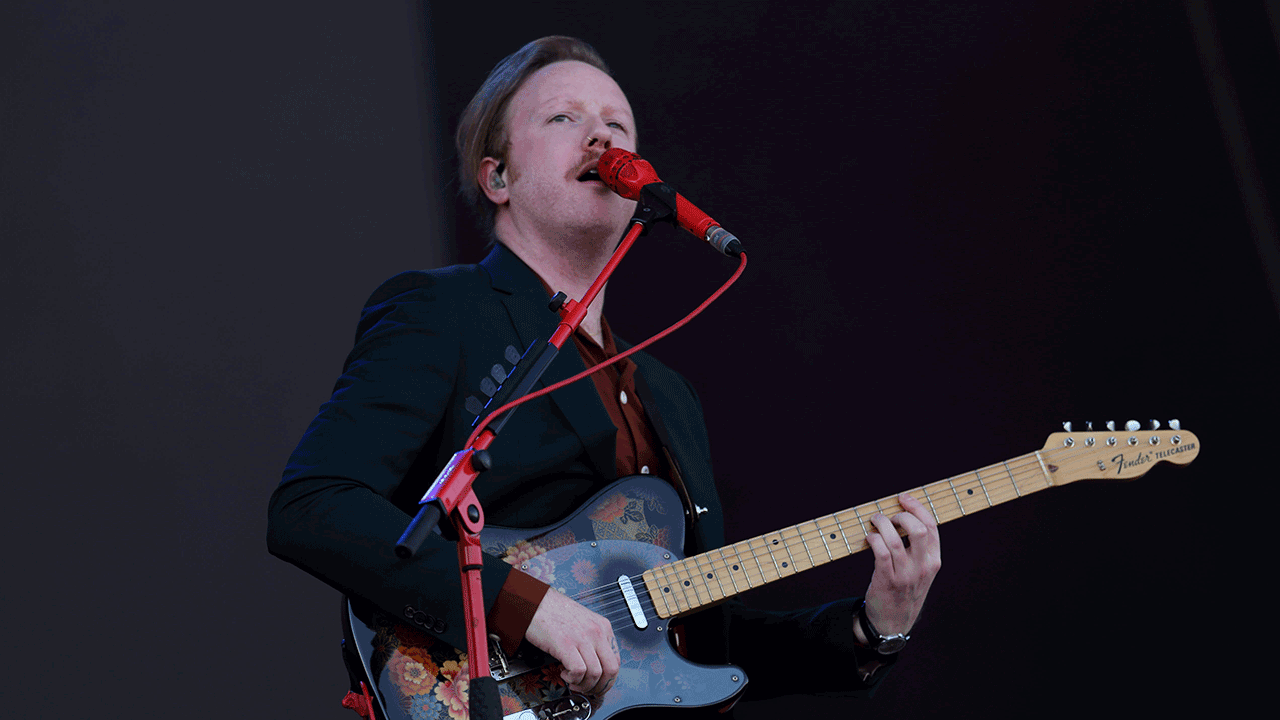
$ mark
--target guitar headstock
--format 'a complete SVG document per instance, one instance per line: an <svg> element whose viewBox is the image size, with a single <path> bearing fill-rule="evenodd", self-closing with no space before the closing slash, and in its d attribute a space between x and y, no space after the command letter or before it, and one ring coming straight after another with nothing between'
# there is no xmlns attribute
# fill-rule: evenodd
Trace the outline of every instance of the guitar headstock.
<svg viewBox="0 0 1280 720"><path fill-rule="evenodd" d="M1182 429L1178 420L1170 420L1168 428L1161 429L1157 421L1152 420L1145 430L1137 421L1129 420L1123 429L1117 429L1114 422L1108 422L1103 430L1094 430L1090 423L1084 431L1073 431L1071 423L1064 423L1065 431L1051 434L1041 452L1045 462L1050 464L1054 483L1059 485L1085 479L1131 480L1141 476L1157 464L1165 461L1180 465L1188 464L1198 456L1201 444L1195 434Z"/></svg>

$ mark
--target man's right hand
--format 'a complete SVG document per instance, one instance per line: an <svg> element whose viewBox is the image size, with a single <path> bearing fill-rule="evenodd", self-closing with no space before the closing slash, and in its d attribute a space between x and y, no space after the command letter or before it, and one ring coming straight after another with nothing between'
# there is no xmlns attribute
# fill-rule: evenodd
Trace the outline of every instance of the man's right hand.
<svg viewBox="0 0 1280 720"><path fill-rule="evenodd" d="M601 695L611 686L619 671L620 657L615 636L609 621L555 590L548 589L524 634L527 640L559 661L564 669L561 676L571 690L591 695Z"/></svg>

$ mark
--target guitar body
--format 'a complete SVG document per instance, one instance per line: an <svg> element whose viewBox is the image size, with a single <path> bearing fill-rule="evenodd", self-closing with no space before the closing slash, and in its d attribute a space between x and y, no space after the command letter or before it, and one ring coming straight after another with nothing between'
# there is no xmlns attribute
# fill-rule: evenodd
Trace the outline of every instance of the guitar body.
<svg viewBox="0 0 1280 720"><path fill-rule="evenodd" d="M651 476L631 476L611 484L567 518L552 526L531 530L487 526L482 535L484 551L545 582L571 598L576 598L612 622L620 649L621 667L613 687L600 699L571 693L559 678L559 663L524 642L504 671L496 657L491 666L499 686L505 718L521 720L555 716L560 719L609 718L630 709L642 707L698 707L725 702L744 689L748 680L741 669L731 666L705 666L687 661L672 645L666 621L654 614L652 601L640 575L648 569L680 560L684 541L683 508L671 484ZM467 718L468 655L413 627L410 621L348 602L346 616L365 675L370 679L378 720ZM617 581L623 575L630 577L648 627L638 628Z"/></svg>

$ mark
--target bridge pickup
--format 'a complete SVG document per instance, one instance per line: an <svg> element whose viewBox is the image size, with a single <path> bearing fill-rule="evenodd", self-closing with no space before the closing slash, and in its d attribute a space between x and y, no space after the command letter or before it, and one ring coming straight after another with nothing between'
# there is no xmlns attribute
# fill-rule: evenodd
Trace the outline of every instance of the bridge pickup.
<svg viewBox="0 0 1280 720"><path fill-rule="evenodd" d="M617 581L636 627L640 629L646 629L648 625L634 588L628 576L622 574Z"/></svg>

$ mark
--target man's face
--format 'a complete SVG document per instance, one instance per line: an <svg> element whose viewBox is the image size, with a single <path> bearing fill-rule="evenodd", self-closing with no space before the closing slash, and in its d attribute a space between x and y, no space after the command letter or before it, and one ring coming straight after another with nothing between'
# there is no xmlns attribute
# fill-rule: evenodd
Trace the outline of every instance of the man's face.
<svg viewBox="0 0 1280 720"><path fill-rule="evenodd" d="M589 65L575 60L552 64L531 75L513 97L507 111L508 150L506 161L506 204L499 202L499 214L505 212L515 232L557 243L604 239L616 242L634 210L634 202L617 196L592 175L583 179L606 149L617 147L635 151L634 118L624 93L608 75Z"/></svg>

